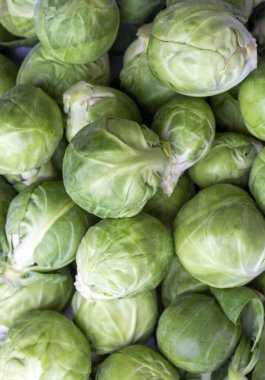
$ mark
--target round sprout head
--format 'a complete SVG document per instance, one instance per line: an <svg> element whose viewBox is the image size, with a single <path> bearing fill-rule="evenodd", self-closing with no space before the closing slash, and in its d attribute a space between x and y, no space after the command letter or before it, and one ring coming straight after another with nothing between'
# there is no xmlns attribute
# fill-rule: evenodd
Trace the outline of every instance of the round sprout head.
<svg viewBox="0 0 265 380"><path fill-rule="evenodd" d="M63 177L66 190L72 199L81 207L93 214L102 218L116 218L133 216L139 213L147 202L156 192L162 181L162 177L168 163L168 159L161 147L158 136L148 128L133 121L113 118L114 119L102 119L88 125L80 130L70 143L65 154L63 164Z"/></svg>
<svg viewBox="0 0 265 380"><path fill-rule="evenodd" d="M63 123L61 111L55 101L46 94L43 90L27 85L19 85L6 92L0 99L0 117L1 121L0 140L0 174L20 174L31 169L41 166L47 162L52 156L63 135Z"/></svg>
<svg viewBox="0 0 265 380"><path fill-rule="evenodd" d="M78 292L75 293L72 302L72 311L76 325L84 332L88 339L92 352L99 355L108 354L128 345L137 342L145 342L151 335L155 326L158 317L157 300L155 289L133 297L118 299L88 301Z"/></svg>
<svg viewBox="0 0 265 380"><path fill-rule="evenodd" d="M109 50L114 42L117 35L119 24L119 11L115 0L73 0L69 1L61 0L38 0L35 9L35 16L36 32L42 46L43 50L52 51L53 56L58 60L70 63L87 63L98 59Z"/></svg>
<svg viewBox="0 0 265 380"><path fill-rule="evenodd" d="M184 2L179 2L160 12L154 20L147 52L149 64L153 72L158 78L177 92L185 95L202 97L214 95L228 90L244 80L250 72L256 68L257 62L257 52L255 40L242 23L243 19L241 13L231 5L221 1L213 0L198 1L194 0L188 0Z"/></svg>
<svg viewBox="0 0 265 380"><path fill-rule="evenodd" d="M55 311L45 310L47 311L35 311L29 313L17 320L1 343L0 360L0 379L11 380L15 379L20 380L28 379L45 380L71 379L72 380L87 380L91 371L91 365L90 348L87 340L78 328L67 318L63 315Z"/></svg>
<svg viewBox="0 0 265 380"><path fill-rule="evenodd" d="M247 192L236 186L228 184L217 184L200 191L188 202L182 208L177 215L174 222L174 231L175 251L184 267L190 274L199 280L211 286L219 288L226 288L240 286L249 282L265 270L265 248L264 244L265 224L264 218L254 202Z"/></svg>
<svg viewBox="0 0 265 380"><path fill-rule="evenodd" d="M132 379L143 380L155 380L159 379L168 380L179 380L179 375L175 367L156 351L146 346L140 345L132 345L118 351L110 356L101 364L97 373L96 380L108 380L119 379L128 380Z"/></svg>
<svg viewBox="0 0 265 380"><path fill-rule="evenodd" d="M134 296L155 288L162 280L165 276L173 256L173 247L171 235L166 227L160 221L153 217L146 214L140 214L132 218L114 219L106 219L100 222L88 230L79 247L77 253L77 273L75 285L77 290L81 293L83 297L89 300L106 299L115 299L130 296Z"/></svg>

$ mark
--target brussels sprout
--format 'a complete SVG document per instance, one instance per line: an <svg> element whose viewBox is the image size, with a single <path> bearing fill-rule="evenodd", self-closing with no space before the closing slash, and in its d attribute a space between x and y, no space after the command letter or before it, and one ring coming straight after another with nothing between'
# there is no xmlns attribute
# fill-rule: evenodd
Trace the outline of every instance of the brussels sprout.
<svg viewBox="0 0 265 380"><path fill-rule="evenodd" d="M67 318L56 311L33 311L18 319L9 331L5 338L1 343L0 358L0 378L7 380L20 380L29 379L56 380L60 379L83 380L87 380L89 376L91 369L90 349L87 341L85 337L77 327Z"/></svg>
<svg viewBox="0 0 265 380"><path fill-rule="evenodd" d="M60 62L55 59L48 53L42 51L40 44L37 44L25 58L19 70L17 80L17 84L28 84L42 88L45 92L56 100L59 104L63 104L63 93L71 86L82 79L99 85L107 85L110 80L110 70L109 59L107 54L96 60L88 63L80 64L71 64L64 62Z"/></svg>
<svg viewBox="0 0 265 380"><path fill-rule="evenodd" d="M262 212L265 214L265 193L264 188L265 190L265 148L263 148L260 153L259 153L255 159L250 173L249 182L249 188L251 193L258 205Z"/></svg>
<svg viewBox="0 0 265 380"><path fill-rule="evenodd" d="M102 119L81 129L70 143L65 154L63 164L63 177L66 190L72 199L80 206L91 213L103 218L109 217L113 218L134 216L139 213L150 198L154 195L162 181L163 174L168 164L168 160L160 145L158 136L145 126L141 126L135 122L123 119Z"/></svg>
<svg viewBox="0 0 265 380"><path fill-rule="evenodd" d="M13 174L7 175L5 176L8 181L14 188L17 192L21 192L22 191L29 186L39 181L56 179L57 178L57 174L51 160L50 160L42 166L38 168L35 168L23 173L16 175L11 175Z"/></svg>
<svg viewBox="0 0 265 380"><path fill-rule="evenodd" d="M179 380L179 375L175 368L160 354L147 346L139 345L132 345L118 351L107 358L101 365L97 373L96 380L108 380L119 379L128 380L132 379L143 380L163 380Z"/></svg>
<svg viewBox="0 0 265 380"><path fill-rule="evenodd" d="M115 0L73 0L69 1L61 0L37 0L35 11L35 20L36 32L44 51L46 50L51 51L55 59L61 61L71 63L85 63L97 60L108 51L114 42L117 35L119 24L119 11Z"/></svg>
<svg viewBox="0 0 265 380"><path fill-rule="evenodd" d="M145 342L150 336L156 323L158 316L157 303L157 299L155 291L150 291L131 298L126 298L114 300L97 300L92 302L88 301L77 292L75 294L72 301L72 310L75 322L80 329L84 332L88 339L90 344L91 350L95 353L100 355L110 353L135 342Z"/></svg>
<svg viewBox="0 0 265 380"><path fill-rule="evenodd" d="M19 272L27 271L31 269L36 270L54 270L65 266L74 260L79 244L87 229L92 222L92 218L76 205L72 201L67 195L61 181L47 181L42 183L33 185L29 187L15 197L10 204L7 217L6 228L6 233L9 247L6 268L7 272L10 267Z"/></svg>
<svg viewBox="0 0 265 380"><path fill-rule="evenodd" d="M0 74L0 96L5 92L15 86L16 83L17 69L15 65L11 60L4 56L4 55L0 54L0 65L1 69Z"/></svg>
<svg viewBox="0 0 265 380"><path fill-rule="evenodd" d="M125 94L111 87L99 86L95 86L92 84L81 81L77 83L66 91L63 96L64 110L68 115L66 134L67 139L70 142L80 129L89 124L104 118L110 118L114 117L132 120L141 123L142 119L138 108L134 101Z"/></svg>
<svg viewBox="0 0 265 380"><path fill-rule="evenodd" d="M264 61L259 64L257 69L240 85L239 90L239 103L242 115L247 128L251 134L260 139L265 141L265 111L264 107L265 87L265 63Z"/></svg>
<svg viewBox="0 0 265 380"><path fill-rule="evenodd" d="M146 214L140 214L132 218L114 219L105 219L89 229L87 233L84 237L78 249L76 258L77 264L77 273L75 285L77 290L81 293L83 297L89 300L106 299L114 299L126 297L132 297L156 287L166 275L173 255L173 247L171 235L165 226L158 219Z"/></svg>
<svg viewBox="0 0 265 380"><path fill-rule="evenodd" d="M257 155L262 148L261 142L251 137L231 132L217 134L212 146L206 156L204 157L191 168L189 170L189 174L193 182L202 188L204 188L215 184L224 182L234 184L243 187L247 186L251 168Z"/></svg>
<svg viewBox="0 0 265 380"><path fill-rule="evenodd" d="M231 90L218 95L216 95L210 98L210 104L216 120L217 127L222 130L224 129L233 132L243 133L246 134L250 134L246 126L241 113L238 100L238 93L239 89L237 85Z"/></svg>
<svg viewBox="0 0 265 380"><path fill-rule="evenodd" d="M155 77L151 71L148 64L146 52L150 34L151 24L147 24L140 28L137 33L138 38L129 46L124 55L123 67L120 74L121 87L125 89L137 102L145 113L153 115L159 107L171 98L176 93Z"/></svg>
<svg viewBox="0 0 265 380"><path fill-rule="evenodd" d="M162 314L158 322L157 337L158 347L168 360L176 366L193 373L204 373L213 371L223 364L225 360L229 358L233 352L239 339L241 332L240 325L233 324L224 313L217 302L214 298L206 295L189 293L177 296L174 300Z"/></svg>
<svg viewBox="0 0 265 380"><path fill-rule="evenodd" d="M36 36L35 30L34 17L34 11L36 0L0 0L0 21L4 28L14 35L16 36L25 37L31 38Z"/></svg>
<svg viewBox="0 0 265 380"><path fill-rule="evenodd" d="M264 249L265 220L248 193L238 187L228 184L217 184L201 191L181 208L174 222L174 230L175 250L184 268L193 276L209 285L220 288L240 286L250 281L264 271L265 247Z"/></svg>
<svg viewBox="0 0 265 380"><path fill-rule="evenodd" d="M222 1L210 0L199 1L192 0L175 4L160 12L154 20L147 52L149 65L156 76L175 91L190 96L209 96L226 91L238 84L256 67L257 61L256 43L252 36L240 21L241 13L232 6Z"/></svg>
<svg viewBox="0 0 265 380"><path fill-rule="evenodd" d="M193 165L205 155L209 150L214 139L215 131L215 123L214 116L208 104L202 99L188 97L180 95L176 95L175 97L159 108L153 119L152 128L159 136L161 141L167 141L170 146L170 161L161 186L166 194L171 195L177 183L180 176L185 170Z"/></svg>
<svg viewBox="0 0 265 380"><path fill-rule="evenodd" d="M187 175L183 174L180 178L177 185L174 190L171 196L166 195L160 187L153 197L148 201L143 210L143 211L156 217L164 223L168 225L172 224L177 212L195 193L194 185Z"/></svg>
<svg viewBox="0 0 265 380"><path fill-rule="evenodd" d="M12 186L7 183L4 178L0 176L0 230L4 227L6 219L7 212L9 205L10 201L13 199L16 194Z"/></svg>
<svg viewBox="0 0 265 380"><path fill-rule="evenodd" d="M45 273L29 272L23 276L19 276L14 272L10 271L0 278L0 333L8 331L8 330L16 320L31 310L46 309L50 309L63 310L68 302L73 290L73 283L71 274L68 269L63 270L51 273Z"/></svg>
<svg viewBox="0 0 265 380"><path fill-rule="evenodd" d="M162 283L161 293L163 305L166 307L179 295L188 292L203 292L209 289L209 288L206 284L201 282L197 280L188 273L184 268L180 262L177 256L173 258L173 259L169 270L165 278Z"/></svg>
<svg viewBox="0 0 265 380"><path fill-rule="evenodd" d="M47 95L40 89L25 85L19 85L4 94L0 99L0 117L1 121L0 140L0 174L20 174L31 169L41 166L49 160L63 135L63 127L62 116L59 108L55 101Z"/></svg>

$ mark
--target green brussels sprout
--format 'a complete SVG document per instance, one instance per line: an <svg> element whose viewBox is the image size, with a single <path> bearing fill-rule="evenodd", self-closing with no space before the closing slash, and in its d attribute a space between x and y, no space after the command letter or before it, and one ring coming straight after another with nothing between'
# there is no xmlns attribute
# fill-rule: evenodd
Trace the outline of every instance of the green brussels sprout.
<svg viewBox="0 0 265 380"><path fill-rule="evenodd" d="M190 179L185 173L180 178L177 185L174 190L171 196L166 195L160 187L153 197L148 201L143 210L145 212L154 216L160 220L167 225L171 225L178 211L195 193L194 185Z"/></svg>
<svg viewBox="0 0 265 380"><path fill-rule="evenodd" d="M29 270L54 270L65 266L74 260L79 244L87 229L92 223L92 218L75 204L71 200L66 193L63 185L61 181L48 181L41 183L32 185L27 188L16 196L11 202L9 207L5 229L8 243L7 261L4 270L8 272L9 268L22 273Z"/></svg>
<svg viewBox="0 0 265 380"><path fill-rule="evenodd" d="M87 337L92 351L99 355L111 353L128 345L137 342L144 342L149 338L152 333L158 317L157 303L157 299L155 291L149 291L136 296L129 298L106 300L96 300L91 302L82 297L80 293L76 292L72 301L72 311L76 325L82 330Z"/></svg>
<svg viewBox="0 0 265 380"><path fill-rule="evenodd" d="M31 310L46 309L54 309L59 311L64 309L68 302L72 294L73 288L73 282L71 274L68 269L63 269L63 270L51 273L47 273L29 272L23 276L19 276L17 273L10 271L0 278L0 333L7 332L8 330L16 320Z"/></svg>
<svg viewBox="0 0 265 380"><path fill-rule="evenodd" d="M125 53L123 63L123 67L120 74L121 87L137 101L143 111L148 114L153 115L159 107L171 98L176 93L155 77L151 71L147 59L146 52L150 34L151 24L147 24L138 29L137 36L138 37L128 48Z"/></svg>
<svg viewBox="0 0 265 380"><path fill-rule="evenodd" d="M239 103L242 115L247 128L251 134L260 139L265 141L265 111L264 107L265 87L265 62L261 62L256 70L240 85L239 90Z"/></svg>
<svg viewBox="0 0 265 380"><path fill-rule="evenodd" d="M264 271L265 253L264 245L265 225L264 218L247 192L236 186L228 184L217 184L202 190L181 208L174 221L174 232L175 250L183 266L192 276L209 285L219 288L234 287L243 285L249 282Z"/></svg>
<svg viewBox="0 0 265 380"><path fill-rule="evenodd" d="M246 134L250 134L246 126L241 113L239 104L238 99L238 94L239 88L237 86L229 91L214 96L210 98L210 104L215 117L216 123L218 128L222 130L228 130L226 131L241 133Z"/></svg>
<svg viewBox="0 0 265 380"><path fill-rule="evenodd" d="M215 119L210 107L203 99L187 97L182 95L177 95L159 108L154 117L151 128L159 135L161 141L166 141L170 147L170 163L161 186L167 195L171 195L176 185L181 174L187 169L193 165L203 157L209 150L214 139L215 131Z"/></svg>
<svg viewBox="0 0 265 380"><path fill-rule="evenodd" d="M17 36L30 38L36 36L34 20L34 11L36 0L0 0L0 21L4 28L14 35Z"/></svg>
<svg viewBox="0 0 265 380"><path fill-rule="evenodd" d="M90 348L86 338L76 326L67 318L56 311L47 310L43 311L33 311L18 319L10 329L5 338L0 344L1 348L0 353L0 378L7 380L20 380L29 379L54 380L62 379L81 380L87 380L91 370Z"/></svg>
<svg viewBox="0 0 265 380"><path fill-rule="evenodd" d="M133 379L142 380L179 380L179 376L177 371L172 364L171 364L160 354L156 351L146 346L140 345L133 345L122 349L111 355L101 364L96 376L96 380L111 380L118 379L129 380Z"/></svg>
<svg viewBox="0 0 265 380"><path fill-rule="evenodd" d="M132 120L141 123L142 119L140 112L134 101L125 94L113 88L104 86L96 86L92 84L81 81L69 88L63 95L64 110L68 115L66 131L66 136L69 142L70 142L80 129L89 124L104 118L111 118L115 117Z"/></svg>
<svg viewBox="0 0 265 380"><path fill-rule="evenodd" d="M0 231L5 225L7 212L8 210L9 204L16 194L12 186L7 183L4 178L0 176Z"/></svg>
<svg viewBox="0 0 265 380"><path fill-rule="evenodd" d="M40 89L26 85L19 85L4 94L0 99L0 117L1 121L0 140L0 173L5 175L8 174L20 174L31 169L41 166L49 160L63 135L63 124L61 112L55 101L47 95Z"/></svg>
<svg viewBox="0 0 265 380"><path fill-rule="evenodd" d="M106 54L94 61L82 64L72 64L64 62L60 62L55 59L48 53L42 51L40 44L37 44L25 58L19 70L17 80L17 84L28 84L42 88L45 92L56 100L59 104L63 104L63 93L71 86L82 79L99 85L107 85L110 80L110 68L108 55Z"/></svg>
<svg viewBox="0 0 265 380"><path fill-rule="evenodd" d="M0 65L1 69L0 74L0 96L5 92L9 90L13 87L14 87L16 83L17 69L15 65L11 60L4 56L4 55L0 54Z"/></svg>
<svg viewBox="0 0 265 380"><path fill-rule="evenodd" d="M37 182L47 180L57 179L57 173L55 169L51 160L50 160L42 166L38 168L35 168L23 173L16 175L12 174L4 176L8 181L14 188L17 192L21 192L22 191L29 186Z"/></svg>
<svg viewBox="0 0 265 380"><path fill-rule="evenodd" d="M205 292L210 288L204 283L199 281L190 275L184 268L179 260L179 259L176 255L172 261L170 268L167 274L162 283L161 291L162 301L165 308L179 295L188 292Z"/></svg>
<svg viewBox="0 0 265 380"><path fill-rule="evenodd" d="M223 364L232 354L238 342L241 333L241 329L240 325L233 324L228 318L214 298L207 295L188 293L177 296L174 300L164 311L159 319L157 333L157 343L160 350L165 357L176 366L193 373L204 373L214 371Z"/></svg>
<svg viewBox="0 0 265 380"><path fill-rule="evenodd" d="M147 51L148 61L152 71L157 77L174 90L182 94L190 96L211 96L228 90L242 81L250 72L256 68L257 60L256 42L240 20L243 21L241 13L231 5L221 1L213 0L198 1L194 0L188 0L169 7L159 13L154 20Z"/></svg>
<svg viewBox="0 0 265 380"><path fill-rule="evenodd" d="M155 193L160 185L169 160L161 148L158 136L148 128L126 119L103 119L88 125L80 130L68 146L63 161L63 178L66 191L77 204L89 212L99 217L105 218L109 217L116 218L133 216L139 213L147 202Z"/></svg>
<svg viewBox="0 0 265 380"><path fill-rule="evenodd" d="M97 60L107 52L114 42L117 35L119 24L119 11L115 0L73 0L69 1L61 0L37 0L35 11L35 22L36 32L44 51L47 50L51 52L56 60L71 63L85 63Z"/></svg>
<svg viewBox="0 0 265 380"><path fill-rule="evenodd" d="M263 146L260 141L248 136L231 132L227 132L225 133L218 133L214 142L206 156L204 157L191 168L189 170L189 174L193 182L200 187L203 188L222 182L233 184L243 187L247 186L249 178L250 171L257 154L259 153Z"/></svg>
<svg viewBox="0 0 265 380"><path fill-rule="evenodd" d="M98 300L123 298L128 296L133 297L156 287L162 281L166 274L173 256L173 244L171 236L169 232L162 222L147 214L140 214L132 218L114 219L106 219L99 222L93 227L89 228L78 249L76 259L77 264L76 289L80 292L82 296L88 300Z"/></svg>
<svg viewBox="0 0 265 380"><path fill-rule="evenodd" d="M261 211L265 214L265 191L264 193L265 185L265 148L263 148L257 156L254 161L253 165L251 169L249 180L249 188L251 193L258 205Z"/></svg>

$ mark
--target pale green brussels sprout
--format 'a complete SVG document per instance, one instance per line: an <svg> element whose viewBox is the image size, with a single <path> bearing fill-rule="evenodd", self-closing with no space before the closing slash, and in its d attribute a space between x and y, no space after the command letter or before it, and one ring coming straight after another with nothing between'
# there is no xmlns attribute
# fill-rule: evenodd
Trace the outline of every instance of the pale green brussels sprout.
<svg viewBox="0 0 265 380"><path fill-rule="evenodd" d="M166 195L160 187L153 197L148 201L143 210L143 211L156 217L166 224L168 225L172 224L177 212L195 193L194 185L190 179L185 173L179 179L178 183L173 192L170 196Z"/></svg>
<svg viewBox="0 0 265 380"><path fill-rule="evenodd" d="M81 81L69 88L63 95L64 109L65 113L68 114L66 132L66 136L69 142L71 141L78 131L88 124L106 118L111 118L115 117L119 118L132 120L141 123L142 119L139 109L133 100L128 96L120 91L110 87L95 85Z"/></svg>
<svg viewBox="0 0 265 380"><path fill-rule="evenodd" d="M206 156L204 157L191 168L189 170L189 174L193 182L202 188L204 188L221 182L229 183L243 187L247 186L252 165L257 155L263 147L262 143L260 141L248 136L231 132L217 133L216 138Z"/></svg>
<svg viewBox="0 0 265 380"><path fill-rule="evenodd" d="M44 181L30 186L16 196L11 202L8 211L7 219L5 228L8 244L7 260L4 269L7 279L9 269L23 273L29 270L54 270L65 266L74 260L79 244L87 229L92 223L92 218L75 204L68 196L61 181Z"/></svg>
<svg viewBox="0 0 265 380"><path fill-rule="evenodd" d="M51 52L56 60L71 63L85 63L97 60L108 51L114 42L117 35L119 24L119 11L115 0L73 0L69 1L61 0L37 0L35 11L35 22L36 32L41 44L42 48Z"/></svg>
<svg viewBox="0 0 265 380"><path fill-rule="evenodd" d="M265 63L263 60L258 66L258 68L240 85L239 90L239 103L242 115L247 128L251 134L260 139L265 141L265 110L264 106L265 88Z"/></svg>
<svg viewBox="0 0 265 380"><path fill-rule="evenodd" d="M210 288L206 284L196 279L189 274L182 265L177 256L176 255L173 259L168 272L162 283L161 292L162 300L164 307L167 307L178 295L189 292L205 292Z"/></svg>
<svg viewBox="0 0 265 380"><path fill-rule="evenodd" d="M48 309L53 309L61 311L65 308L72 294L73 288L73 282L71 273L67 268L59 271L51 273L47 273L29 272L22 276L20 276L16 273L11 271L7 273L8 280L5 276L0 276L0 333L7 332L8 330L16 320L31 310Z"/></svg>
<svg viewBox="0 0 265 380"><path fill-rule="evenodd" d="M203 99L187 97L182 95L177 95L157 110L153 120L151 128L159 135L161 141L165 141L169 144L170 154L170 161L161 186L167 195L171 195L177 183L180 176L183 172L205 156L209 150L214 139L215 133L215 119L210 107Z"/></svg>
<svg viewBox="0 0 265 380"><path fill-rule="evenodd" d="M7 380L23 380L27 379L50 380L87 380L91 371L91 363L90 348L86 338L78 328L67 318L56 311L46 310L44 311L33 311L18 319L10 329L5 338L0 344L0 378Z"/></svg>
<svg viewBox="0 0 265 380"><path fill-rule="evenodd" d="M255 40L242 23L243 19L241 13L231 5L221 1L213 0L188 0L169 7L159 13L154 20L147 52L149 65L156 76L175 91L190 96L211 96L228 90L242 81L257 66L257 54Z"/></svg>
<svg viewBox="0 0 265 380"><path fill-rule="evenodd" d="M210 104L215 117L216 122L217 126L220 130L225 130L239 133L250 134L246 126L241 113L239 104L238 99L238 94L239 88L237 86L232 89L223 93L214 96L210 98Z"/></svg>
<svg viewBox="0 0 265 380"><path fill-rule="evenodd" d="M10 184L5 181L4 177L0 176L0 230L4 227L6 219L6 217L9 205L11 201L14 197L16 194L13 188Z"/></svg>
<svg viewBox="0 0 265 380"><path fill-rule="evenodd" d="M10 174L5 176L5 177L8 181L14 188L17 192L21 192L22 191L29 186L39 181L57 179L57 173L51 160L50 160L42 166L38 168L35 168L23 173L15 175L16 174Z"/></svg>
<svg viewBox="0 0 265 380"><path fill-rule="evenodd" d="M17 36L30 38L36 36L34 20L34 11L36 0L0 0L0 21L4 28L14 35Z"/></svg>
<svg viewBox="0 0 265 380"><path fill-rule="evenodd" d="M87 337L92 351L99 355L108 354L136 342L145 342L151 336L158 317L157 300L155 291L151 291L140 294L134 297L108 300L96 300L92 302L88 301L78 292L75 293L72 302L72 311L75 323L84 333Z"/></svg>
<svg viewBox="0 0 265 380"><path fill-rule="evenodd" d="M0 173L5 175L8 174L20 174L31 169L41 166L49 160L63 135L63 124L61 112L56 102L40 89L27 85L19 85L9 91L4 93L0 99L0 117L1 121L0 140Z"/></svg>
<svg viewBox="0 0 265 380"><path fill-rule="evenodd" d="M16 83L17 69L15 65L11 60L4 56L4 55L0 54L0 65L1 69L0 74L0 96L5 92L9 90L13 87L14 87Z"/></svg>
<svg viewBox="0 0 265 380"><path fill-rule="evenodd" d="M67 147L63 163L63 177L66 190L70 196L78 205L94 215L104 218L117 218L133 216L139 213L150 198L154 195L161 183L163 174L168 164L168 159L161 147L158 136L147 127L126 119L103 119L88 125L80 130Z"/></svg>
<svg viewBox="0 0 265 380"><path fill-rule="evenodd" d="M214 298L207 295L192 293L178 295L174 300L164 311L159 319L157 333L157 343L160 350L165 357L176 366L193 373L204 373L214 371L223 364L232 354L240 337L241 331L240 325L233 324L224 313L217 302Z"/></svg>
<svg viewBox="0 0 265 380"><path fill-rule="evenodd" d="M96 380L111 380L118 379L129 380L133 379L142 380L179 380L179 376L177 371L172 364L167 361L161 354L147 346L139 345L132 345L118 351L109 356L100 366L96 376Z"/></svg>
<svg viewBox="0 0 265 380"><path fill-rule="evenodd" d="M82 296L88 300L97 300L114 299L126 297L132 297L156 287L164 278L169 268L170 263L173 257L173 244L171 235L167 228L157 219L147 214L140 214L132 218L114 219L106 219L99 222L93 227L89 228L78 249L76 259L77 264L76 289L80 292Z"/></svg>
<svg viewBox="0 0 265 380"><path fill-rule="evenodd" d="M228 184L217 184L202 190L181 208L174 221L174 232L175 250L183 266L192 276L209 285L220 288L241 286L249 282L265 270L265 248L264 244L265 226L264 218L254 202L247 192L236 186Z"/></svg>
<svg viewBox="0 0 265 380"><path fill-rule="evenodd" d="M258 205L261 211L265 214L265 148L263 148L254 161L253 165L251 169L249 180L249 188L251 193Z"/></svg>
<svg viewBox="0 0 265 380"><path fill-rule="evenodd" d="M148 45L151 27L151 24L147 24L138 29L137 36L138 37L128 48L125 53L123 60L123 67L120 74L121 87L137 101L143 111L148 114L153 115L159 107L171 98L176 93L155 77L151 71L147 59L146 51Z"/></svg>
<svg viewBox="0 0 265 380"><path fill-rule="evenodd" d="M81 64L73 64L65 62L61 62L53 58L53 56L47 52L42 51L40 44L37 44L29 53L24 60L19 70L17 80L17 84L28 84L42 88L45 92L56 100L61 105L63 101L63 93L71 86L82 79L98 85L107 85L110 80L110 68L108 55L106 54L94 61Z"/></svg>

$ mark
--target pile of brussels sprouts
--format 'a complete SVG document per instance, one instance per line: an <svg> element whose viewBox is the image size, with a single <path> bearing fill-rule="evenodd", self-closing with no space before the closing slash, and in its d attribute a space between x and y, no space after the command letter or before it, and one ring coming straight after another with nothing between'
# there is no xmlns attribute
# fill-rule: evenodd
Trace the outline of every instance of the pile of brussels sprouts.
<svg viewBox="0 0 265 380"><path fill-rule="evenodd" d="M264 323L265 277L265 56L265 0L0 0L0 355L0 380L265 380L265 327ZM18 64L23 49L23 62Z"/></svg>

